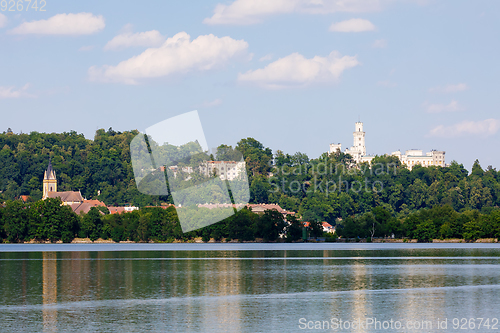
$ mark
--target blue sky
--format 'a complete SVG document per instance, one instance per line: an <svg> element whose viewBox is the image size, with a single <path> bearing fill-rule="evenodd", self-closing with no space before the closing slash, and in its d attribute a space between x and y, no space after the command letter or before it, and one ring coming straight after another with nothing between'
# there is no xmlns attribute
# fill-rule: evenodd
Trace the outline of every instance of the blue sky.
<svg viewBox="0 0 500 333"><path fill-rule="evenodd" d="M500 1L374 0L261 0L166 2L85 1L77 2L47 0L43 12L32 8L12 11L0 6L0 132L12 127L14 132L60 132L74 130L91 139L97 128L121 130L144 129L165 119L193 110L198 110L209 146L214 147L222 143L235 145L240 138L254 137L266 146L292 154L300 150L313 159L328 150L329 143L342 143L344 148L352 145L352 132L358 117L365 123L367 153L380 154L416 148L446 150L446 161L457 160L469 169L477 157L484 168L489 165L499 168L500 94L498 57L500 36Z"/></svg>

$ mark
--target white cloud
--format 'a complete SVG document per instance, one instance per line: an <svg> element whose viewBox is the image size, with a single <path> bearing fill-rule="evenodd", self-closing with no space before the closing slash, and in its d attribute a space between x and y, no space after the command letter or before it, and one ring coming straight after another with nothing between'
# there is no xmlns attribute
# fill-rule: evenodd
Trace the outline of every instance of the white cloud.
<svg viewBox="0 0 500 333"><path fill-rule="evenodd" d="M273 58L273 54L268 54L264 56L259 59L259 61L269 61Z"/></svg>
<svg viewBox="0 0 500 333"><path fill-rule="evenodd" d="M432 113L451 112L461 111L465 109L464 108L460 106L458 102L454 100L453 100L448 104L433 104L427 105L429 104L424 103L424 107L425 105L428 113Z"/></svg>
<svg viewBox="0 0 500 333"><path fill-rule="evenodd" d="M264 68L246 72L238 75L238 81L243 82L251 82L266 88L274 89L279 88L306 86L313 83L326 82L333 82L337 81L344 70L359 65L359 63L355 56L345 56L341 57L337 51L332 51L329 56L325 57L316 56L310 59L306 59L302 54L295 53L279 59L269 64Z"/></svg>
<svg viewBox="0 0 500 333"><path fill-rule="evenodd" d="M387 40L383 39L378 39L380 40L376 40L372 43L372 47L375 48L383 48L387 47Z"/></svg>
<svg viewBox="0 0 500 333"><path fill-rule="evenodd" d="M189 36L186 32L181 32L168 39L158 48L149 48L142 53L129 59L125 60L114 66L107 65L100 67L93 66L88 70L90 80L108 82L120 82L130 84L137 84L139 79L147 78L162 77L177 73L185 73L191 71L204 71L224 65L231 59L246 54L248 47L248 43L243 40L236 40L226 36L220 38L211 34L209 35L202 35L191 41Z"/></svg>
<svg viewBox="0 0 500 333"><path fill-rule="evenodd" d="M468 87L465 83L461 83L459 84L450 84L443 86L434 87L429 89L430 92L452 93L463 91L468 89Z"/></svg>
<svg viewBox="0 0 500 333"><path fill-rule="evenodd" d="M46 20L42 20L27 22L21 24L7 33L13 34L30 34L53 35L86 35L95 33L101 31L106 26L102 15L96 16L91 13L80 13L76 14L70 13L68 14L58 14Z"/></svg>
<svg viewBox="0 0 500 333"><path fill-rule="evenodd" d="M397 84L388 80L383 80L385 81L378 81L377 84L378 86L389 87L393 87L397 86Z"/></svg>
<svg viewBox="0 0 500 333"><path fill-rule="evenodd" d="M228 5L220 4L216 5L213 16L202 21L207 24L227 24L242 25L253 24L261 22L264 17L272 15L298 12L298 13L321 14L340 12L349 12L353 13L362 12L376 11L381 9L381 2L389 2L385 0L288 0L237 0Z"/></svg>
<svg viewBox="0 0 500 333"><path fill-rule="evenodd" d="M499 131L500 127L500 120L491 118L486 120L478 121L465 121L449 126L440 125L434 128L429 132L429 136L438 137L445 137L449 138L467 135L490 136L495 134Z"/></svg>
<svg viewBox="0 0 500 333"><path fill-rule="evenodd" d="M200 105L202 106L200 107L205 107L205 108L217 106L222 104L222 99L218 98L212 101L206 101Z"/></svg>
<svg viewBox="0 0 500 333"><path fill-rule="evenodd" d="M6 16L0 13L0 28L4 27L5 26L6 26L8 20Z"/></svg>
<svg viewBox="0 0 500 333"><path fill-rule="evenodd" d="M134 25L130 23L125 24L120 30L120 33L132 33L133 31Z"/></svg>
<svg viewBox="0 0 500 333"><path fill-rule="evenodd" d="M371 31L375 30L375 26L368 20L362 19L356 18L358 19L351 19L339 22L334 23L330 26L329 30L333 32L358 32Z"/></svg>
<svg viewBox="0 0 500 333"><path fill-rule="evenodd" d="M27 84L24 86L16 90L14 86L10 86L8 87L4 86L0 86L0 99L14 98L29 97L36 97L33 95L28 93L27 90L29 86L31 85Z"/></svg>
<svg viewBox="0 0 500 333"><path fill-rule="evenodd" d="M146 47L157 47L161 45L165 41L165 37L161 35L159 31L155 30L150 31L135 33L127 32L117 35L104 46L104 50L114 50L137 46Z"/></svg>

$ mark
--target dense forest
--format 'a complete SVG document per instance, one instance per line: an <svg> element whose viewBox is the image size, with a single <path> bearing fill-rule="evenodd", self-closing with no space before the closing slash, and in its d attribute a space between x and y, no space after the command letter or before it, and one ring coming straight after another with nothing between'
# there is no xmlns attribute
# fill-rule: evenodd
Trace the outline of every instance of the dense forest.
<svg viewBox="0 0 500 333"><path fill-rule="evenodd" d="M313 220L305 231L298 218L289 215L286 222L282 214L274 210L268 210L261 214L257 214L245 208L220 222L196 230L183 233L177 214L182 208L147 207L134 211L121 214L109 214L106 207L93 208L86 214L78 216L67 206L62 205L59 198L50 198L32 203L24 203L20 200L7 201L0 210L0 242L51 241L71 242L75 237L88 238L93 241L99 238L116 241L157 242L190 241L199 236L205 243L211 239L218 241L253 241L259 239L266 242L281 240L287 242L297 241L307 237L325 237L326 241L335 241L340 237L354 241L358 241L363 238L370 242L374 237L390 237L416 239L423 242L438 239L460 238L468 241L483 238L500 238L500 209L484 214L476 210L468 210L458 214L450 205L421 210L404 217L397 218L383 207L375 207L369 212L339 221L336 234L325 233L320 223ZM211 214L209 208L201 208L201 213Z"/></svg>
<svg viewBox="0 0 500 333"><path fill-rule="evenodd" d="M496 224L498 219L497 211L500 201L500 173L493 167L482 168L479 161L475 162L470 173L460 164L454 161L447 167L423 167L416 165L411 171L394 156L378 156L370 164L356 165L350 155L339 152L331 154L325 153L313 160L301 152L290 155L278 150L273 154L272 150L253 138L247 138L239 141L234 148L242 154L246 164L250 188L250 203L276 203L286 210L297 212L298 219L311 222L325 221L338 226L338 233L350 237L373 237L394 235L421 239L444 237L474 238L487 236L498 237ZM42 197L42 178L50 157L57 174L59 191L79 190L86 199L98 199L109 205L131 205L142 207L174 202L169 195L156 196L140 193L137 188L130 156L130 143L139 131L117 132L111 129L107 130L99 129L92 141L75 132L49 134L33 132L29 134L16 134L9 130L0 135L0 201L9 201L28 194L34 204ZM77 217L78 232L82 233L82 217ZM218 147L231 151L232 146L222 145ZM229 237L229 231L219 237ZM172 237L177 238L175 233L167 233ZM116 219L107 215L103 219ZM3 221L6 207L3 207Z"/></svg>

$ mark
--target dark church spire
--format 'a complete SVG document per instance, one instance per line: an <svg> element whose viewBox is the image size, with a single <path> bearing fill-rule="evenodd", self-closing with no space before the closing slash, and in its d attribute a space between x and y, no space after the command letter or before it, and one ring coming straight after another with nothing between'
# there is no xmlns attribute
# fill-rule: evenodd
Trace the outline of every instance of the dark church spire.
<svg viewBox="0 0 500 333"><path fill-rule="evenodd" d="M55 172L52 167L51 161L51 157L49 155L49 163L47 169L45 173L45 179L56 179Z"/></svg>

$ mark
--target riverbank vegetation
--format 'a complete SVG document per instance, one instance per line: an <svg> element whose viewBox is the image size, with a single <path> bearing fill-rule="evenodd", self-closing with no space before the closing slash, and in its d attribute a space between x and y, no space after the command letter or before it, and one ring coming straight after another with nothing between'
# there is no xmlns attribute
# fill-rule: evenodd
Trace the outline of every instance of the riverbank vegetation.
<svg viewBox="0 0 500 333"><path fill-rule="evenodd" d="M118 132L111 129L97 131L93 141L76 132L47 134L43 133L18 134L8 131L0 134L0 202L5 202L0 209L0 239L14 242L35 239L67 240L77 236L112 238L117 240L160 241L198 237L221 239L232 238L244 240L256 238L275 240L278 234L286 234L289 241L301 238L300 225L288 226L268 215L259 216L244 210L228 219L197 231L182 234L175 209L147 208L165 203L173 203L171 196L146 195L137 190L130 155L130 143L139 131ZM377 156L370 164L355 165L350 155L339 152L330 154L326 153L313 159L300 152L291 155L278 150L273 154L272 150L253 138L239 140L235 147L245 159L250 187L250 203L276 203L288 211L296 212L298 220L311 222L313 227L324 221L336 226L338 235L345 237L406 237L426 241L431 239L455 237L468 240L499 236L500 174L492 165L484 169L477 160L469 173L463 165L453 161L446 167L416 165L410 170L394 156ZM83 217L73 214L69 208L50 201L41 202L43 174L50 157L57 174L59 191L81 191L84 198L101 200L108 206L132 205L142 208L138 211L119 215L103 215L95 208ZM21 195L30 196L27 204L15 199ZM220 145L226 150L232 146Z"/></svg>
<svg viewBox="0 0 500 333"><path fill-rule="evenodd" d="M282 214L274 210L268 210L263 214L257 214L245 208L225 220L201 229L186 233L182 232L175 208L148 207L135 211L118 214L111 214L104 208L92 208L87 214L77 215L67 206L61 205L60 199L49 199L24 204L21 200L7 201L0 209L0 242L55 241L71 242L75 237L88 238L93 241L99 238L112 240L116 242L125 241L146 242L150 241L159 242L188 241L200 236L204 242L214 239L218 241L225 240L251 241L261 239L266 242L273 241L297 241L303 238L303 223L291 215L286 222ZM458 213L450 205L428 209L424 209L406 216L394 217L391 212L382 207L377 207L362 215L349 217L338 222L336 236L324 233L320 223L312 222L307 229L307 237L325 237L332 242L339 236L343 238L370 239L381 237L416 239L423 242L439 239L457 238L471 241L481 238L500 238L500 209L495 209L483 214L477 210L469 210Z"/></svg>

